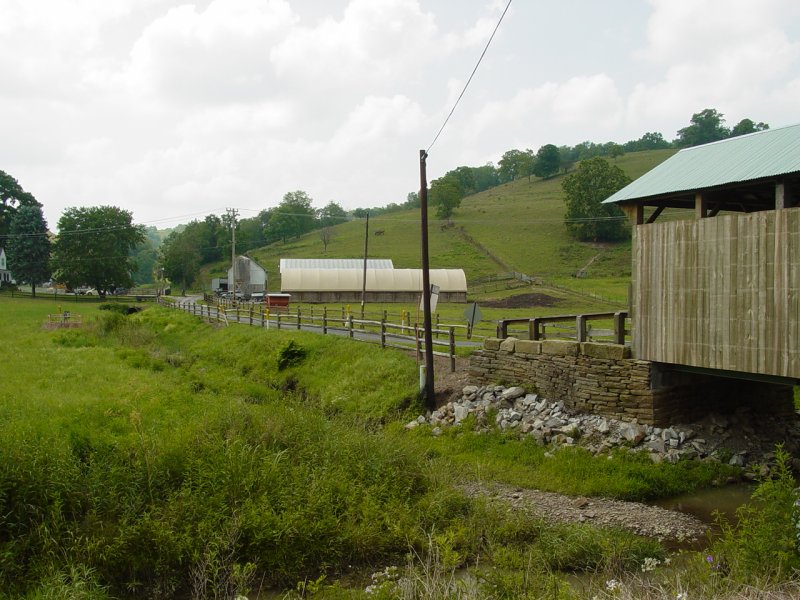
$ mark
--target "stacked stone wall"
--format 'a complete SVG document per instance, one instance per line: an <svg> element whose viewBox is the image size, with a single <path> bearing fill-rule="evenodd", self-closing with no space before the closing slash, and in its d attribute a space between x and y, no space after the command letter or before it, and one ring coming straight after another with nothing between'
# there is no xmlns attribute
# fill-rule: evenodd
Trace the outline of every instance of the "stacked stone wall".
<svg viewBox="0 0 800 600"><path fill-rule="evenodd" d="M557 340L540 341L488 338L483 349L472 354L470 362L470 379L477 384L522 385L551 400L562 401L572 409L628 421L636 419L640 422L660 426L694 420L713 410L731 410L741 405L758 403L759 407L776 414L790 414L793 410L792 390L790 386L682 374L676 378L663 373L663 367L647 361L631 359L629 348L621 345Z"/></svg>

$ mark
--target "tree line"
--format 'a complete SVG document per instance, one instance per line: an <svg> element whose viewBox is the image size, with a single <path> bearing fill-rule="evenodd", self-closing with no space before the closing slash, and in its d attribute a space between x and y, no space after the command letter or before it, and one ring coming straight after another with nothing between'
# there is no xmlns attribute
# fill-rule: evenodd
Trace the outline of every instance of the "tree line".
<svg viewBox="0 0 800 600"><path fill-rule="evenodd" d="M88 284L102 295L117 288L151 282L158 273L185 289L193 284L201 266L221 260L231 254L231 230L235 227L238 253L299 237L316 229L326 249L333 236L333 226L349 219L419 207L418 192L409 193L404 203L369 209L359 208L349 213L333 200L321 209L315 209L308 194L300 190L286 193L279 205L261 211L253 217L233 221L212 214L175 229L162 241L156 229L132 224L132 213L112 206L67 209L58 222L59 235L51 239L39 202L8 173L0 171L0 247L5 247L9 268L18 282L35 286L52 278L71 288ZM768 124L745 118L729 129L725 124L723 113L708 108L692 115L689 125L677 131L677 137L669 143L659 132L650 132L622 144L583 142L573 146L542 145L537 151L512 149L505 152L496 166L491 163L477 167L459 166L429 184L429 201L439 219L450 219L464 197L525 177L549 178L573 170L576 163L581 165L562 182L566 204L565 222L568 229L578 240L610 241L625 238L628 230L617 207L602 205L601 201L631 181L622 170L605 161L633 151L688 147L768 129Z"/></svg>
<svg viewBox="0 0 800 600"><path fill-rule="evenodd" d="M502 184L525 178L548 179L558 174L567 174L580 162L599 157L615 159L629 152L689 147L768 129L770 125L745 118L729 129L725 124L724 115L715 109L707 108L692 115L689 125L678 130L675 138L669 142L660 132L646 132L640 138L621 143L614 142L598 143L585 141L573 146L548 144L542 146L535 152L531 149L511 149L503 153L496 166L492 163L476 167L460 166L431 181L429 192L429 205L435 209L438 219L449 219L465 197ZM404 203L368 209L356 209L353 216L362 217L367 213L374 214L419 208L418 192L411 192Z"/></svg>

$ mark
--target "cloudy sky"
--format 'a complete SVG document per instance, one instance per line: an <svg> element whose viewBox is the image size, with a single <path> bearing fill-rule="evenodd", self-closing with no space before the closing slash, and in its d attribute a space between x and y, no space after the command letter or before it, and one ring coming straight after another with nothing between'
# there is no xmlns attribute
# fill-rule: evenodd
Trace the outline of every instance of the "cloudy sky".
<svg viewBox="0 0 800 600"><path fill-rule="evenodd" d="M280 202L284 192L302 189L321 207L332 199L348 209L400 202L419 185L418 152L428 147L470 74L508 0L0 0L0 169L12 175L43 204L52 229L65 207L111 204L133 211L135 221L165 228L235 206L244 218ZM789 0L514 0L481 66L450 123L431 150L428 165L430 180L457 166L496 162L507 149L634 139L651 130L672 140L694 113L711 106L724 114L729 126L746 117L778 126L800 122L800 2Z"/></svg>

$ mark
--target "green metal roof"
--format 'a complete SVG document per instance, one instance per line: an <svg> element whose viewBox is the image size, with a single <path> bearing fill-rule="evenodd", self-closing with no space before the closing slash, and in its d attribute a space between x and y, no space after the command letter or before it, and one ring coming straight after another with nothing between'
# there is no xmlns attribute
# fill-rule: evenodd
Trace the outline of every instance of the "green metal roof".
<svg viewBox="0 0 800 600"><path fill-rule="evenodd" d="M668 195L779 176L800 171L800 124L745 135L682 150L608 198L603 203L615 203Z"/></svg>

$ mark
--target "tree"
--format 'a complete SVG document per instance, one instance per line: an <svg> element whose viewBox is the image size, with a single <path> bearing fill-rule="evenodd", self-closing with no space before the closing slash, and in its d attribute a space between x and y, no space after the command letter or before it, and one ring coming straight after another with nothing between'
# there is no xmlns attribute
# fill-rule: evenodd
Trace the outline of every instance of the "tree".
<svg viewBox="0 0 800 600"><path fill-rule="evenodd" d="M82 285L88 285L95 288L102 296L115 287L130 287L133 283L132 274L137 268L129 254L145 239L144 228L132 224L132 213L113 206L66 208L58 223L58 236L53 244L52 263L56 279L73 288Z"/></svg>
<svg viewBox="0 0 800 600"><path fill-rule="evenodd" d="M500 182L504 183L513 181L521 177L526 176L531 173L531 170L534 159L532 151L529 149L522 151L515 148L504 153L500 159L498 173Z"/></svg>
<svg viewBox="0 0 800 600"><path fill-rule="evenodd" d="M552 144L548 144L539 148L536 155L532 170L533 174L544 179L550 178L558 173L560 166L560 153L558 147Z"/></svg>
<svg viewBox="0 0 800 600"><path fill-rule="evenodd" d="M27 283L31 285L32 294L35 298L36 286L48 280L51 274L49 262L51 245L47 229L47 224L39 205L22 205L17 210L10 222L10 237L7 248L8 263L9 269L18 283Z"/></svg>
<svg viewBox="0 0 800 600"><path fill-rule="evenodd" d="M707 108L698 113L693 114L690 125L679 130L676 145L683 148L712 142L724 139L730 136L730 132L724 125L724 115L716 110Z"/></svg>
<svg viewBox="0 0 800 600"><path fill-rule="evenodd" d="M312 207L312 200L305 192L299 191L285 193L281 203L272 211L269 223L267 227L267 237L271 240L281 239L284 243L288 237L298 237L314 229L316 213Z"/></svg>
<svg viewBox="0 0 800 600"><path fill-rule="evenodd" d="M186 294L186 289L193 284L199 271L201 254L199 250L200 240L200 228L191 224L181 232L171 232L161 245L159 253L159 263L166 277L172 282L180 285L182 295ZM197 221L192 223L197 226Z"/></svg>
<svg viewBox="0 0 800 600"><path fill-rule="evenodd" d="M730 137L734 137L769 129L769 125L763 122L755 123L749 118L743 119L732 128L730 132Z"/></svg>
<svg viewBox="0 0 800 600"><path fill-rule="evenodd" d="M623 146L614 142L610 142L606 145L606 149L608 156L615 160L619 157L624 155L625 152Z"/></svg>
<svg viewBox="0 0 800 600"><path fill-rule="evenodd" d="M671 143L664 139L663 135L659 132L646 132L637 140L626 142L623 146L624 150L629 151L639 151L659 149L666 149L671 147Z"/></svg>
<svg viewBox="0 0 800 600"><path fill-rule="evenodd" d="M630 178L618 167L599 157L580 162L577 170L566 177L562 183L567 210L565 216L566 225L572 235L582 241L612 241L626 238L628 232L623 215L618 206L601 204L604 200L623 187L631 182Z"/></svg>
<svg viewBox="0 0 800 600"><path fill-rule="evenodd" d="M9 233L11 219L18 208L22 206L41 206L34 196L23 189L15 178L0 169L0 236L5 236Z"/></svg>
<svg viewBox="0 0 800 600"><path fill-rule="evenodd" d="M462 199L462 194L457 182L454 178L445 176L432 182L429 193L430 205L437 207L436 214L439 219L449 219L452 215L455 209L459 207Z"/></svg>
<svg viewBox="0 0 800 600"><path fill-rule="evenodd" d="M331 201L324 208L319 210L319 237L323 244L325 253L327 248L334 236L333 227L346 221L348 217L346 212L340 205L335 202Z"/></svg>

